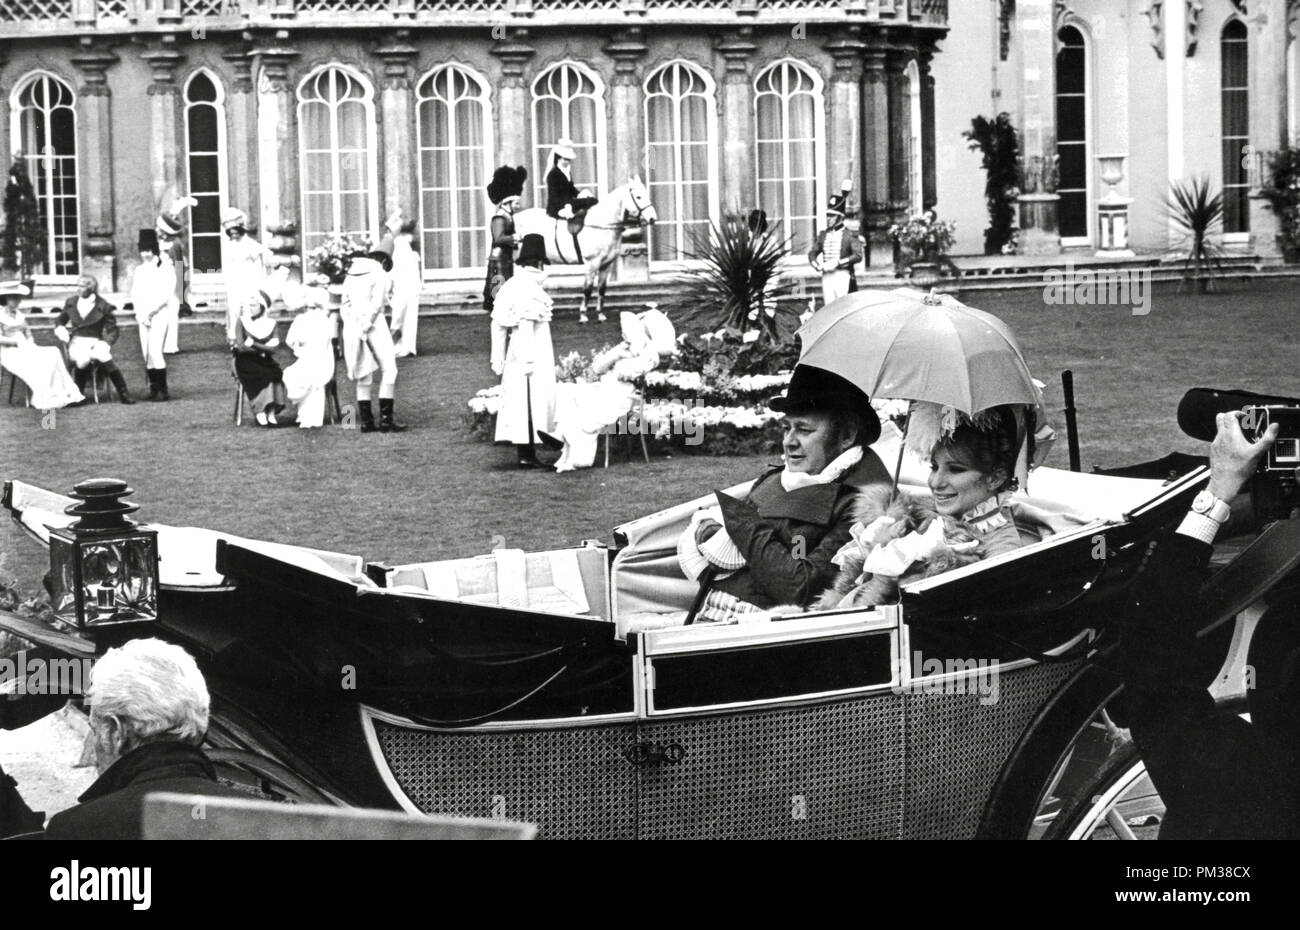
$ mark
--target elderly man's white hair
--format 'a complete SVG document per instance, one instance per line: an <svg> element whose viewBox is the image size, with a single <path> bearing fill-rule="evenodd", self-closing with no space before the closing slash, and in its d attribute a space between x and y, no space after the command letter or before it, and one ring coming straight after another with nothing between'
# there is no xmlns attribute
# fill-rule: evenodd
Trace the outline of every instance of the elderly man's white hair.
<svg viewBox="0 0 1300 930"><path fill-rule="evenodd" d="M182 648L155 638L134 640L106 652L93 666L88 698L93 716L116 718L121 726L125 751L145 743L171 739L193 745L200 744L208 728L210 700L205 681L194 659Z"/></svg>

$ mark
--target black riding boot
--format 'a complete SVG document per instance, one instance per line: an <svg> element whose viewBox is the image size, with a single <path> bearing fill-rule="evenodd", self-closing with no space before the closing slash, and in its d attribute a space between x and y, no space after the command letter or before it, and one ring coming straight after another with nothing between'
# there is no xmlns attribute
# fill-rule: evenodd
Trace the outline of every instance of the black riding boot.
<svg viewBox="0 0 1300 930"><path fill-rule="evenodd" d="M380 432L399 432L404 431L409 427L394 421L394 398L380 398L379 403L380 416L379 427Z"/></svg>
<svg viewBox="0 0 1300 930"><path fill-rule="evenodd" d="M170 399L167 381L167 368L154 370L157 379L159 396L157 400L165 402Z"/></svg>
<svg viewBox="0 0 1300 930"><path fill-rule="evenodd" d="M156 373L156 369L147 368L146 373L149 390L147 400L156 402L159 398L159 390Z"/></svg>
<svg viewBox="0 0 1300 930"><path fill-rule="evenodd" d="M374 418L371 400L359 400L357 404L360 423L360 431L365 433L377 431L377 427Z"/></svg>
<svg viewBox="0 0 1300 930"><path fill-rule="evenodd" d="M104 365L103 369L118 392L120 401L123 404L130 405L135 403L127 388L125 380L120 371L114 363L111 362Z"/></svg>
<svg viewBox="0 0 1300 930"><path fill-rule="evenodd" d="M77 402L73 406L81 406L89 403L90 396L87 392L87 385L89 369L78 368L74 367L73 372L74 383L78 391L82 393L83 399Z"/></svg>

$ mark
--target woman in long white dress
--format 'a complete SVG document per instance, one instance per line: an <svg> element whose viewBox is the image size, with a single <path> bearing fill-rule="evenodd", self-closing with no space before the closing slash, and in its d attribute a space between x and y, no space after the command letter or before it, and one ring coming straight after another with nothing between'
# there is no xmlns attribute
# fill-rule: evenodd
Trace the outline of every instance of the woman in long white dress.
<svg viewBox="0 0 1300 930"><path fill-rule="evenodd" d="M297 294L286 294L286 302L300 303L303 308L290 325L285 341L295 354L297 360L283 371L283 381L288 397L298 407L297 421L300 428L323 427L326 401L325 388L335 375L335 360L332 341L335 328L328 314L329 292L319 287L299 288Z"/></svg>
<svg viewBox="0 0 1300 930"><path fill-rule="evenodd" d="M60 408L80 402L84 399L67 369L62 354L57 347L39 346L32 340L25 318L18 308L22 298L30 294L27 287L18 282L0 283L0 295L5 303L0 308L0 366L25 383L30 390L32 406L42 410Z"/></svg>
<svg viewBox="0 0 1300 930"><path fill-rule="evenodd" d="M541 468L535 454L535 445L540 439L537 433L554 431L555 383L554 356L549 324L552 317L552 300L545 290L545 241L540 235L530 234L523 238L513 275L497 292L491 317L492 354L491 363L493 372L501 377L502 401L497 417L495 441L515 445L520 468Z"/></svg>

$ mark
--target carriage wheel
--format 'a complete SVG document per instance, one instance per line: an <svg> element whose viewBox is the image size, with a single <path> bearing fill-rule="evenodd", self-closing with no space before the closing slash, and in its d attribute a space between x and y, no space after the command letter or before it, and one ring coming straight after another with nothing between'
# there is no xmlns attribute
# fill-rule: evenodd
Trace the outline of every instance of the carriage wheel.
<svg viewBox="0 0 1300 930"><path fill-rule="evenodd" d="M1128 840L1156 838L1159 822L1163 820L1164 806L1146 775L1145 768L1135 745L1130 742L1116 751L1062 806L1045 833L1042 839L1117 839Z"/></svg>

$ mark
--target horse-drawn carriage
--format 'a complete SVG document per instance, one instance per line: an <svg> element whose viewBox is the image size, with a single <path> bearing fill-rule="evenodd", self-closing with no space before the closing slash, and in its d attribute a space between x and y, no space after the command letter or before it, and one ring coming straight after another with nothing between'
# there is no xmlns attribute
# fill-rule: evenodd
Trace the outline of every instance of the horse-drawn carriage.
<svg viewBox="0 0 1300 930"><path fill-rule="evenodd" d="M1037 470L1029 501L1040 510L1071 515L1076 527L1010 553L903 586L900 603L868 609L793 612L761 622L718 627L646 622L689 606L694 588L676 567L674 540L700 501L688 502L615 528L612 544L394 566L366 562L362 557L244 539L204 529L157 525L157 621L86 627L80 647L71 637L45 637L49 649L101 649L127 637L155 634L180 644L197 656L215 698L208 744L222 775L275 797L535 822L542 836L580 838L753 837L1018 837L1085 832L1108 820L1121 834L1140 805L1158 806L1158 798L1140 796L1140 762L1111 752L1106 739L1124 725L1120 682L1105 658L1146 541L1182 514L1208 477L1204 466L1185 460L1182 475L1138 467L1126 475ZM1296 597L1300 521L1286 521L1247 547L1206 591L1212 614L1204 633L1207 679L1230 712L1241 699L1251 633L1283 599ZM33 538L47 546L73 518L63 512L75 500L12 480L5 485L3 504ZM888 428L876 451L890 462L900 437ZM902 486L924 486L920 466L902 473Z"/></svg>

